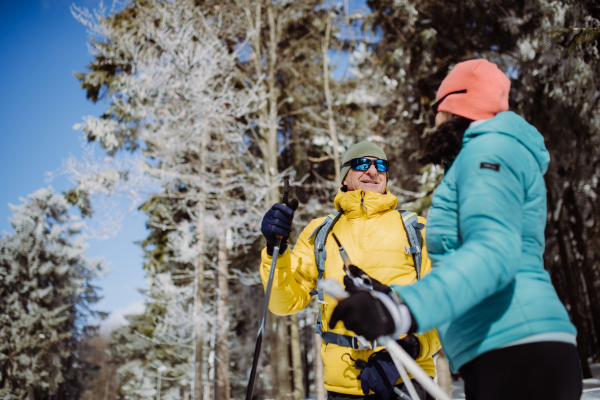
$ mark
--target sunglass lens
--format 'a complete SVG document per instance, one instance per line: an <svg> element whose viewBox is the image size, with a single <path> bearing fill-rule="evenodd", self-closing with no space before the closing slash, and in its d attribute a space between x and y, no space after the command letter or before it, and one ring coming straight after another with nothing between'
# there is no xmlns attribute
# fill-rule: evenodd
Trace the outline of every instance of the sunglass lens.
<svg viewBox="0 0 600 400"><path fill-rule="evenodd" d="M387 161L383 160L377 160L376 159L375 164L377 171L382 172L387 172L389 167L389 163Z"/></svg>
<svg viewBox="0 0 600 400"><path fill-rule="evenodd" d="M358 159L354 159L352 163L352 168L356 170L363 171L367 170L370 166L370 160L369 160L365 158L360 158Z"/></svg>

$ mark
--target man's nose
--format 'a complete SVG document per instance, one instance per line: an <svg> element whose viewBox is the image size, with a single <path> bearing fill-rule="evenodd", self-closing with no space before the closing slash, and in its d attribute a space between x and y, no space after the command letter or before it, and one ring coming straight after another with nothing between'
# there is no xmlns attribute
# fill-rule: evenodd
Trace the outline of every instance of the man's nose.
<svg viewBox="0 0 600 400"><path fill-rule="evenodd" d="M371 164L368 169L367 172L369 175L377 175L378 172L375 165L373 164Z"/></svg>

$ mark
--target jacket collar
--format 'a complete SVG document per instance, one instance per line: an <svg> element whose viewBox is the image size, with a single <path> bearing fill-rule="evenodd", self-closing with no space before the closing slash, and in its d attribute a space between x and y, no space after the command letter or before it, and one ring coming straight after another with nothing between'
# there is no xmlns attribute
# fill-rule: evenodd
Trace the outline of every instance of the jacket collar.
<svg viewBox="0 0 600 400"><path fill-rule="evenodd" d="M370 191L364 192L360 190L345 192L340 189L337 194L334 201L335 206L338 211L343 210L348 218L354 218L359 217L365 213L370 217L396 208L398 199L386 189L386 194L376 193Z"/></svg>

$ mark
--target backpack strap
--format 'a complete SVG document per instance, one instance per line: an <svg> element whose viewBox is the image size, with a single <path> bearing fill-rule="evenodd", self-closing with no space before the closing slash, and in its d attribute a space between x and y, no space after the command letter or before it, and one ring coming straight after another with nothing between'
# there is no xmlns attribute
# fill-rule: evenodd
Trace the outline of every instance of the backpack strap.
<svg viewBox="0 0 600 400"><path fill-rule="evenodd" d="M324 294L320 284L324 274L325 268L325 261L327 256L325 248L325 244L328 235L331 231L334 225L342 214L342 212L341 211L328 215L324 221L313 231L308 240L314 239L314 251L315 259L318 271L317 286L317 290L313 289L310 293L312 296L317 295L319 304L327 304L324 301ZM320 314L319 316L319 323L320 321Z"/></svg>
<svg viewBox="0 0 600 400"><path fill-rule="evenodd" d="M413 256L414 264L416 270L417 280L421 280L421 265L422 257L421 252L423 239L421 230L425 228L424 224L418 222L418 215L414 212L399 210L401 217L407 236L410 247L405 247L405 254L410 254Z"/></svg>
<svg viewBox="0 0 600 400"><path fill-rule="evenodd" d="M309 240L314 239L314 248L315 260L318 268L317 289L310 292L312 296L317 295L318 304L322 305L327 304L324 300L324 294L321 285L325 270L326 253L325 246L327 238L333 227L343 213L339 211L328 216L310 235ZM417 279L420 279L422 237L421 230L426 226L418 222L418 218L416 213L400 210L401 216L408 239L410 247L405 247L405 254L412 254L417 274ZM321 315L322 311L320 307L316 325L315 332L319 334L324 342L352 348L355 350L374 349L377 347L377 341L369 342L358 336L343 335L323 330Z"/></svg>

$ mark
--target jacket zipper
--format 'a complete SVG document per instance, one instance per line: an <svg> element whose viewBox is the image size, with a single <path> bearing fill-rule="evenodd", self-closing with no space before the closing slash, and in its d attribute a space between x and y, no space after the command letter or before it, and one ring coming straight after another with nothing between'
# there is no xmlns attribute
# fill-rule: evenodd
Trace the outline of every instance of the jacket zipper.
<svg viewBox="0 0 600 400"><path fill-rule="evenodd" d="M363 269L363 255L364 251L363 246L363 232L364 228L366 207L364 204L364 192L362 192L361 195L361 213L359 225L359 236L358 234L359 248L360 253L359 260L359 268Z"/></svg>

